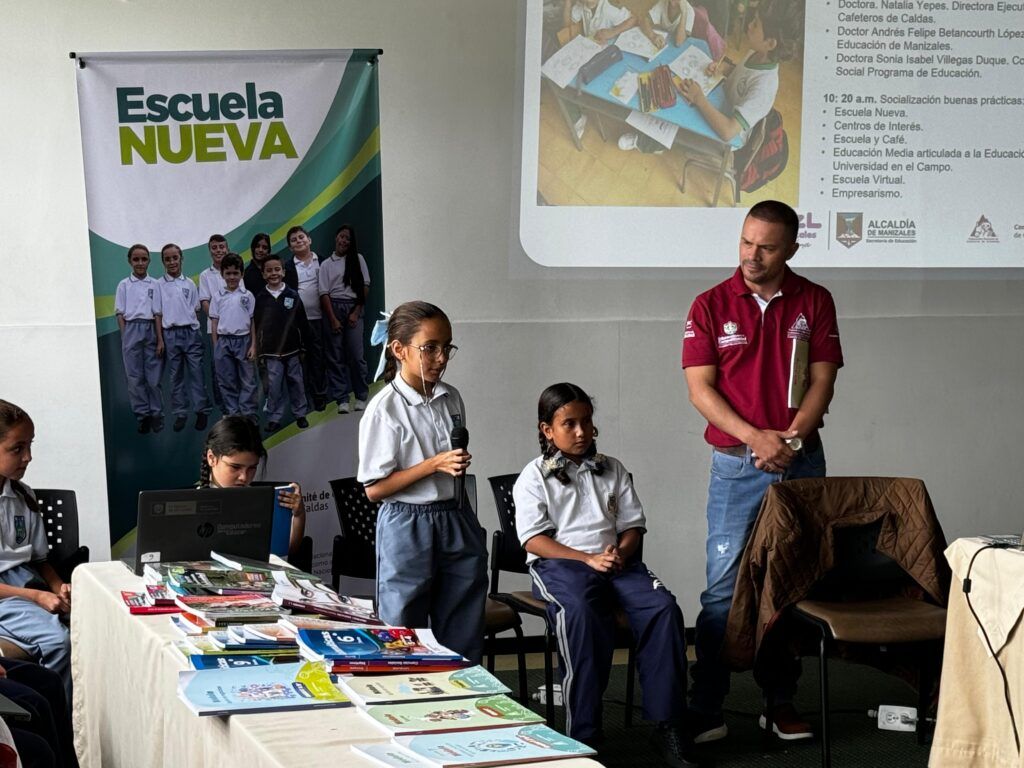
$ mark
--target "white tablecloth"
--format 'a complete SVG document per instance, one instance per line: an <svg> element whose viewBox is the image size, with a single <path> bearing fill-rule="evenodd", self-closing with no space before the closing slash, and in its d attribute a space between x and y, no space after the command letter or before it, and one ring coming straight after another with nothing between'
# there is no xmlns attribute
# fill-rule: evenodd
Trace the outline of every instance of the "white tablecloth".
<svg viewBox="0 0 1024 768"><path fill-rule="evenodd" d="M945 552L953 573L948 610L937 724L929 764L933 768L1024 768L1024 757L1017 753L1003 691L1003 681L967 604L963 589L963 583L971 558L984 543L978 539L958 539ZM1011 702L1018 729L1024 737L1024 629L1020 626L1024 608L1024 552L1017 550L986 550L978 556L971 571L971 601L1007 674Z"/></svg>
<svg viewBox="0 0 1024 768"><path fill-rule="evenodd" d="M142 582L119 562L89 563L76 569L73 580L72 665L74 684L74 720L76 748L82 768L187 768L209 766L220 768L280 768L284 766L369 768L372 764L349 750L352 743L388 741L386 737L352 708L198 718L177 697L177 674L189 665L171 643L177 637L166 616L131 616L120 599L120 589L140 591ZM563 768L596 768L599 764L589 759L571 759L542 765Z"/></svg>

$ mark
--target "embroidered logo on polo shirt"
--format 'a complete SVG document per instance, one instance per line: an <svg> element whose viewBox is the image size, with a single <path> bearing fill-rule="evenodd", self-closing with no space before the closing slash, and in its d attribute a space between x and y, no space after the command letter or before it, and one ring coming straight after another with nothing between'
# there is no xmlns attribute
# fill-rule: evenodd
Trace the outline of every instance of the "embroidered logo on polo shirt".
<svg viewBox="0 0 1024 768"><path fill-rule="evenodd" d="M154 290L150 287L147 291L147 295L149 299L152 299L154 295Z"/></svg>
<svg viewBox="0 0 1024 768"><path fill-rule="evenodd" d="M739 327L737 323L733 321L727 321L722 327L724 335L718 337L718 346L721 348L747 344L747 337L743 334L738 333Z"/></svg>
<svg viewBox="0 0 1024 768"><path fill-rule="evenodd" d="M283 305L285 309L290 310L294 307L294 298L290 297L283 298Z"/></svg>
<svg viewBox="0 0 1024 768"><path fill-rule="evenodd" d="M791 339L797 339L809 341L811 336L811 329L806 320L805 316L800 313L787 332L787 337Z"/></svg>
<svg viewBox="0 0 1024 768"><path fill-rule="evenodd" d="M693 321L688 319L685 323L683 339L693 338L695 337L695 333L693 329Z"/></svg>
<svg viewBox="0 0 1024 768"><path fill-rule="evenodd" d="M243 310L248 310L250 305L249 296L241 296L240 299L240 305Z"/></svg>

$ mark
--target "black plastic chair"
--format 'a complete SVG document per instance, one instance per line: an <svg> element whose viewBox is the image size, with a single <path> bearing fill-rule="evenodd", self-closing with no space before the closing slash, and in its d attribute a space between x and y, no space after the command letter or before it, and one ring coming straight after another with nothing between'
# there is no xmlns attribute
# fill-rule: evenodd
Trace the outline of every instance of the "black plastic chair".
<svg viewBox="0 0 1024 768"><path fill-rule="evenodd" d="M34 489L39 511L43 519L49 552L48 560L60 577L65 581L70 581L72 572L78 565L89 561L89 547L79 545L79 526L76 494L73 490L57 489Z"/></svg>
<svg viewBox="0 0 1024 768"><path fill-rule="evenodd" d="M335 536L332 557L332 584L336 590L342 577L376 580L376 526L379 504L368 499L362 485L354 477L329 481L342 533ZM527 698L525 654L523 649L524 639L519 614L509 606L488 597L485 607L485 649L488 670L494 672L495 652L492 644L497 634L506 631L513 631L516 636L516 650L518 669L519 698L525 703ZM467 476L467 493L475 510L475 477Z"/></svg>
<svg viewBox="0 0 1024 768"><path fill-rule="evenodd" d="M491 599L505 603L519 613L541 617L545 622L545 715L548 726L554 723L553 671L552 652L557 652L554 631L548 620L547 602L534 596L532 591L500 592L499 579L501 571L529 574L525 551L520 544L516 530L515 507L512 490L519 473L489 477L501 528L493 533L491 553ZM625 723L626 727L632 726L635 691L635 640L624 612L618 611L616 615L616 647L628 649L626 690Z"/></svg>
<svg viewBox="0 0 1024 768"><path fill-rule="evenodd" d="M821 765L827 768L831 765L831 735L827 655L836 643L888 646L903 644L916 646L919 660L917 742L924 745L926 738L926 716L941 656L946 617L945 608L903 596L900 591L911 583L911 579L897 563L875 549L882 523L881 519L865 525L835 530L833 548L834 566L814 588L810 597L797 603L789 615L817 631L819 645L821 704Z"/></svg>

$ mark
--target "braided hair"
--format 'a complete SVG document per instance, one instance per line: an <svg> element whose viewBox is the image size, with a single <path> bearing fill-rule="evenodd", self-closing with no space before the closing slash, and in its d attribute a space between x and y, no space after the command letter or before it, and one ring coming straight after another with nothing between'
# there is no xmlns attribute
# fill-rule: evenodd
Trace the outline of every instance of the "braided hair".
<svg viewBox="0 0 1024 768"><path fill-rule="evenodd" d="M252 453L259 457L261 473L267 455L257 425L246 417L234 415L221 418L211 429L207 436L202 453L198 488L210 488L212 473L207 457L210 452L216 457L246 452Z"/></svg>
<svg viewBox="0 0 1024 768"><path fill-rule="evenodd" d="M344 265L343 283L351 288L355 295L355 305L365 305L365 284L359 258L355 229L349 224L343 224L335 232L335 240L342 231L347 231L349 235L349 244L345 253L337 253L338 256L344 258L345 266Z"/></svg>
<svg viewBox="0 0 1024 768"><path fill-rule="evenodd" d="M32 426L32 420L25 411L16 405L0 398L0 441L16 426L26 422ZM12 488L32 512L38 511L38 504L26 485L12 478L8 478Z"/></svg>
<svg viewBox="0 0 1024 768"><path fill-rule="evenodd" d="M548 387L542 392L538 402L538 437L543 459L549 459L555 456L559 450L552 441L545 436L542 425L551 425L557 411L564 406L574 402L580 402L589 408L592 414L594 410L593 402L589 395L580 387L571 383L563 382ZM553 474L563 485L569 484L570 480L564 466L555 470ZM589 458L597 454L596 441L593 441L583 458ZM597 464L593 471L595 475L603 474L604 464ZM599 431L595 426L594 433L595 439Z"/></svg>

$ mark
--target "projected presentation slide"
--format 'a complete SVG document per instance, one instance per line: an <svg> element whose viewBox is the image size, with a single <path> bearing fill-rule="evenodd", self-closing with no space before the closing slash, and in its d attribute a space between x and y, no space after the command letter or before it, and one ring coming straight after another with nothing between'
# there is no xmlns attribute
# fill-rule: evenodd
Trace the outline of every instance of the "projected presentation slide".
<svg viewBox="0 0 1024 768"><path fill-rule="evenodd" d="M1024 166L1024 2L936 0L527 0L525 18L523 130L519 235L526 254L540 265L564 267L707 267L733 264L743 213L765 198L786 201L801 214L799 265L829 267L1024 267L1024 207L1019 190Z"/></svg>

